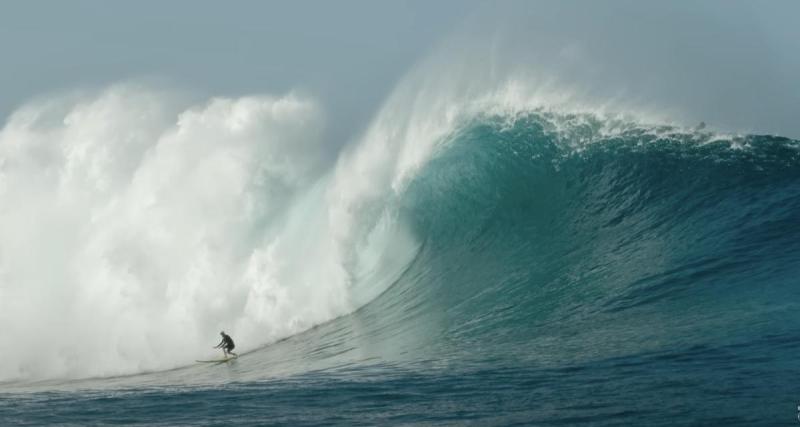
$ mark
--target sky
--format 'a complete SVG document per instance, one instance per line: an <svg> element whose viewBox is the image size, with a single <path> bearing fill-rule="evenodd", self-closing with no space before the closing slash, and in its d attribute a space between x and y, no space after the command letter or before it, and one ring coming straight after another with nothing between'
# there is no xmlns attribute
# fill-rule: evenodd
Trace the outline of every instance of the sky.
<svg viewBox="0 0 800 427"><path fill-rule="evenodd" d="M122 81L142 81L192 93L199 98L260 93L281 94L290 90L305 91L318 98L330 116L327 135L341 143L356 137L399 81L424 58L450 55L455 50L471 52L480 62L502 50L508 68L545 69L554 76L599 98L629 97L656 105L678 118L707 122L738 131L772 133L800 138L800 84L795 76L800 75L800 1L749 2L740 0L676 1L491 1L463 0L419 1L185 1L116 2L81 0L62 2L36 1L0 2L0 50L4 55L0 74L0 117L6 116L32 97L78 88L99 88ZM486 40L502 40L503 48L487 52L476 47ZM563 52L580 53L581 59L560 67L554 60L565 62ZM430 71L448 76L450 71L442 67Z"/></svg>
<svg viewBox="0 0 800 427"><path fill-rule="evenodd" d="M309 92L328 104L325 109L347 120L332 120L330 132L342 135L353 132L354 123L363 122L413 63L426 54L472 10L475 2L468 0L374 2L370 1L246 1L224 2L198 1L159 1L115 2L82 0L59 2L34 1L0 2L0 49L4 56L0 74L0 116L5 116L31 97L74 88L95 88L125 80L148 81L190 91L200 96L236 96L255 93L281 94L293 89Z"/></svg>
<svg viewBox="0 0 800 427"><path fill-rule="evenodd" d="M573 92L592 104L616 104L629 110L645 111L684 125L695 125L702 121L723 132L766 133L800 138L800 34L800 1L782 0L760 2L741 0L689 0L655 1L642 0L570 1L529 1L501 1L487 13L481 13L486 27L496 35L492 54L506 68L544 77L544 81L555 82L566 92ZM476 45L475 38L466 44Z"/></svg>

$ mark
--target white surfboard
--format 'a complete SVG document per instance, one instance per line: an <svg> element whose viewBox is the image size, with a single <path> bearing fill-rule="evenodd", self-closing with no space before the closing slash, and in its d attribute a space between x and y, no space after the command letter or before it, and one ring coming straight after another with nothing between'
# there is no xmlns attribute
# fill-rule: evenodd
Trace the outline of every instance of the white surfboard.
<svg viewBox="0 0 800 427"><path fill-rule="evenodd" d="M201 363L223 363L238 358L238 356L230 356L223 358L219 359L205 360L196 360L196 362Z"/></svg>

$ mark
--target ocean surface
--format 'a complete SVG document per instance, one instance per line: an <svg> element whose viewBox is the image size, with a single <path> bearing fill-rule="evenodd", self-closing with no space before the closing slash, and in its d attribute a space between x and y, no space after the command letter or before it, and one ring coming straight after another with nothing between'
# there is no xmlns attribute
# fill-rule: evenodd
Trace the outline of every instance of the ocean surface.
<svg viewBox="0 0 800 427"><path fill-rule="evenodd" d="M239 359L213 366L182 359L165 368L145 366L107 374L101 371L68 375L6 375L0 386L0 424L5 425L398 425L791 425L797 423L800 392L800 141L769 135L725 135L705 130L653 125L585 113L568 114L534 109L526 112L470 114L438 138L426 161L411 171L389 202L392 223L401 224L415 243L395 254L394 238L382 243L378 258L390 258L391 269L372 269L357 286L384 283L353 308L249 347L235 328L229 331L242 349ZM215 329L208 334L206 349L216 343ZM315 264L314 253L303 262Z"/></svg>

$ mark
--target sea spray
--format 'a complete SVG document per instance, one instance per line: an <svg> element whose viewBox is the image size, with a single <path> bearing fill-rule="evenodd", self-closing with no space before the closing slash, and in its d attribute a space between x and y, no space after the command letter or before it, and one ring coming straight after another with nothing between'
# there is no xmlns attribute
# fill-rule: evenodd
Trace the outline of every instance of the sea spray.
<svg viewBox="0 0 800 427"><path fill-rule="evenodd" d="M345 230L328 220L330 213L356 210L340 203L351 189L330 182L336 159L324 158L324 114L313 99L296 95L214 98L205 103L174 108L177 101L168 94L133 85L118 85L97 93L33 102L12 115L0 133L0 317L6 326L0 350L6 355L0 373L1 379L102 376L126 374L181 366L209 352L220 328L233 333L244 352L349 312L365 302L352 287L363 269L361 254L375 262L370 244L388 244L369 240L373 227L351 227ZM391 213L385 212L372 222L392 234Z"/></svg>

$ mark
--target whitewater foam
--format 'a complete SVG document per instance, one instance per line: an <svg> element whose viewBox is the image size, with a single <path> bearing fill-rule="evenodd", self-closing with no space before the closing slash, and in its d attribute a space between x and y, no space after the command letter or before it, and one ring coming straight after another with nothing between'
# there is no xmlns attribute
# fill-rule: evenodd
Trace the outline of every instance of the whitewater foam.
<svg viewBox="0 0 800 427"><path fill-rule="evenodd" d="M376 262L370 248L396 235L387 210L370 224L384 224L376 231L366 226L341 229L330 212L359 212L347 202L359 199L347 182L332 182L333 159L325 159L324 115L315 100L297 95L214 98L203 104L170 108L179 104L170 94L132 85L117 85L99 93L50 99L29 104L11 116L0 135L0 320L5 327L0 349L5 356L0 379L75 377L118 375L180 366L210 352L220 328L230 332L244 351L352 311L366 300L353 292L360 272ZM349 242L367 242L351 247ZM368 238L377 233L384 239Z"/></svg>

